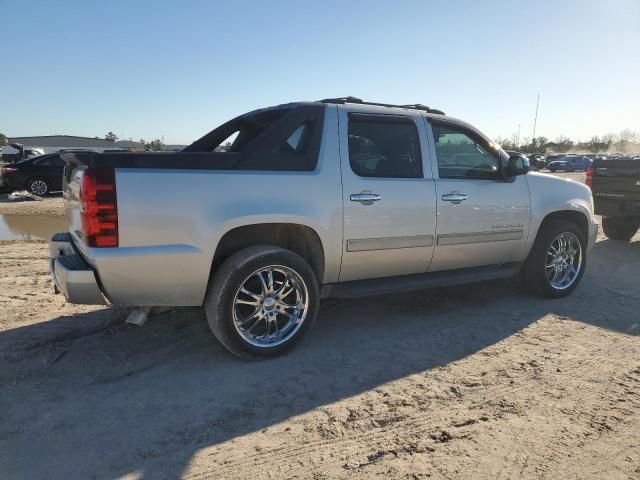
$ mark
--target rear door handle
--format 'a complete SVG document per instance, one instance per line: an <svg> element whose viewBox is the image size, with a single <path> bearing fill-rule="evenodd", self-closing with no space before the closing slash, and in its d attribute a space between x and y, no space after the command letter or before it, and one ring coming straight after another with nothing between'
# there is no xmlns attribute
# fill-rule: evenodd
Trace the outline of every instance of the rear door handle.
<svg viewBox="0 0 640 480"><path fill-rule="evenodd" d="M445 201L450 202L454 204L459 204L463 201L464 201L468 198L466 194L464 194L456 192L452 192L452 193L442 195L442 200Z"/></svg>
<svg viewBox="0 0 640 480"><path fill-rule="evenodd" d="M377 201L381 200L382 197L380 195L372 193L361 193L357 194L351 194L349 199L353 202L358 202L364 205L370 205Z"/></svg>

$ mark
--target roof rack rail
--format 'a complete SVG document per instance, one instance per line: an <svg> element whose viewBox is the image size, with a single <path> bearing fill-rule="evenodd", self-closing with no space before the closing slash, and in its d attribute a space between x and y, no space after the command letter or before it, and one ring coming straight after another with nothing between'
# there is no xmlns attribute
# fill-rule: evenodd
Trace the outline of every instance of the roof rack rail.
<svg viewBox="0 0 640 480"><path fill-rule="evenodd" d="M320 100L321 103L342 104L348 104L346 103L387 107L398 108L402 108L425 111L425 112L442 115L446 115L443 111L431 108L422 104L416 104L398 105L364 101L359 98L351 96L346 97L332 98Z"/></svg>

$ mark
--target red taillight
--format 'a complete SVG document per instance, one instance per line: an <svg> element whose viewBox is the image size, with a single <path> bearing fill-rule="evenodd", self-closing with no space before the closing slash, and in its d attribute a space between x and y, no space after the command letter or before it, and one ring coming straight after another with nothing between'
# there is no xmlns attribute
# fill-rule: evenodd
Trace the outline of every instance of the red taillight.
<svg viewBox="0 0 640 480"><path fill-rule="evenodd" d="M585 182L587 186L591 188L593 183L593 169L592 167L588 167L586 171L586 180Z"/></svg>
<svg viewBox="0 0 640 480"><path fill-rule="evenodd" d="M1 174L4 176L8 174L12 174L18 171L18 169L13 167L2 167L0 170L0 174Z"/></svg>
<svg viewBox="0 0 640 480"><path fill-rule="evenodd" d="M118 221L116 196L115 173L113 169L89 169L83 174L80 193L82 231L87 247L118 247Z"/></svg>

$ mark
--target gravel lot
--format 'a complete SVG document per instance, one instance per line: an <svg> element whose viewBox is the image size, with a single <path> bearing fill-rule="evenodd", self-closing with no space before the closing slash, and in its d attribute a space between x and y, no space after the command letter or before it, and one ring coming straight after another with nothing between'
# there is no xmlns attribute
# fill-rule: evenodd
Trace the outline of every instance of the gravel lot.
<svg viewBox="0 0 640 480"><path fill-rule="evenodd" d="M0 242L0 478L169 478L298 478L302 479L355 478L449 479L542 478L640 479L640 237L627 244L599 238L580 287L566 300L545 301L514 290L509 282L496 282L324 304L316 326L301 346L282 358L252 363L233 358L214 340L199 309L180 309L152 317L144 327L124 325L127 309L70 306L53 293L47 270L47 251L45 242Z"/></svg>

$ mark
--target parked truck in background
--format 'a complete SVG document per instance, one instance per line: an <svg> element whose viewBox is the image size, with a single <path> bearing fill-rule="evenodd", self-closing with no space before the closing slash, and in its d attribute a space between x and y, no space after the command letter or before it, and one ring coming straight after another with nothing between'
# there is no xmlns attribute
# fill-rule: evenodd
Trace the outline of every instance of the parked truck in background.
<svg viewBox="0 0 640 480"><path fill-rule="evenodd" d="M70 302L138 306L204 306L210 329L225 347L242 358L279 354L296 343L312 325L322 298L361 296L519 276L541 295L552 298L564 297L576 288L585 270L587 255L597 233L590 190L580 183L538 173L530 173L521 156L510 157L476 128L423 105L398 106L370 103L350 97L315 102L298 102L254 111L229 121L177 153L110 153L80 152L65 154L64 200L70 228L50 239L51 271L56 287ZM229 138L235 138L227 152L217 150Z"/></svg>
<svg viewBox="0 0 640 480"><path fill-rule="evenodd" d="M628 241L636 234L640 226L640 159L629 158L620 160L604 159L596 159L591 167L587 172L586 182L592 189L594 200L595 213L602 216L602 227L605 234L609 239Z"/></svg>

